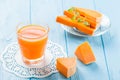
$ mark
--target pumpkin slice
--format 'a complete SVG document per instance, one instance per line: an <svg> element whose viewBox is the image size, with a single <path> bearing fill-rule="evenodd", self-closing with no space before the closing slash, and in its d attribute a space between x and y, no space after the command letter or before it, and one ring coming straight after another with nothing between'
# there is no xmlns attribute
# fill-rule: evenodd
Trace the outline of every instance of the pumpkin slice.
<svg viewBox="0 0 120 80"><path fill-rule="evenodd" d="M76 24L69 18L65 16L57 16L56 21L57 22L61 23L70 27L75 27Z"/></svg>
<svg viewBox="0 0 120 80"><path fill-rule="evenodd" d="M100 22L102 18L102 14L94 10L87 9L83 8L80 8L74 7L76 11L80 13L81 16L82 14L82 16L87 18L88 19L92 20L92 21L100 23L98 22Z"/></svg>
<svg viewBox="0 0 120 80"><path fill-rule="evenodd" d="M95 30L96 29L93 29L88 26L84 25L84 23L77 23L76 26L77 29L82 32L89 35L93 35Z"/></svg>
<svg viewBox="0 0 120 80"><path fill-rule="evenodd" d="M74 57L70 57L72 58L57 58L56 67L58 71L66 77L68 78L73 75L76 71L76 58Z"/></svg>
<svg viewBox="0 0 120 80"><path fill-rule="evenodd" d="M90 23L90 27L94 29L96 29L99 25L100 27L100 23L96 22L93 21L89 19L79 15L78 14L77 18L86 19L84 20ZM71 18L76 15L72 12L65 10L64 12L64 16L65 15L70 18Z"/></svg>
<svg viewBox="0 0 120 80"><path fill-rule="evenodd" d="M75 54L79 60L83 62L85 64L89 64L96 61L96 60L91 47L90 46L88 42L85 42L83 43L77 47L76 52L75 50Z"/></svg>
<svg viewBox="0 0 120 80"><path fill-rule="evenodd" d="M76 20L73 20L65 16L57 16L56 21L63 24L68 26L69 27L74 27L78 29L80 31L84 33L89 35L93 35L93 34L95 30L95 29L90 28L90 26L85 25L85 24L80 22L79 24Z"/></svg>

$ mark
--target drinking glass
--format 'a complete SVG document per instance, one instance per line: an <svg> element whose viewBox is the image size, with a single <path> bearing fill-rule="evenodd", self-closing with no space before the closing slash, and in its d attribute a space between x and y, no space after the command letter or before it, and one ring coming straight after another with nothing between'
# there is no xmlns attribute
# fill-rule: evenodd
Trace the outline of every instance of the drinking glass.
<svg viewBox="0 0 120 80"><path fill-rule="evenodd" d="M45 53L46 46L48 39L48 34L49 30L48 26L35 25L31 24L26 24L28 25L19 25L17 28L17 38L20 49L21 55L22 55L22 59L25 64L30 65L39 64L43 58Z"/></svg>

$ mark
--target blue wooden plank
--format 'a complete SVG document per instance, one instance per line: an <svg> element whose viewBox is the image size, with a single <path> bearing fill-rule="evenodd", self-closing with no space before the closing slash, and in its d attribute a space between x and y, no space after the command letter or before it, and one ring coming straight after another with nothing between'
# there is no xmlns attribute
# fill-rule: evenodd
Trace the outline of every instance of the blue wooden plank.
<svg viewBox="0 0 120 80"><path fill-rule="evenodd" d="M114 1L114 0L109 1L107 0L106 1L102 0L100 1L95 1L96 7L97 10L101 11L101 12L106 14L110 17L111 21L111 27L110 31L103 36L102 37L104 49L105 54L106 58L106 61L108 65L108 69L109 75L110 80L120 80L120 66L119 62L120 58L120 53L119 55L120 51L120 48L119 50L120 44L120 36L119 34L120 30L119 32L120 26L119 28L120 22L119 23L120 14L120 10L118 9L120 6L119 4L120 2L119 0Z"/></svg>
<svg viewBox="0 0 120 80"><path fill-rule="evenodd" d="M31 4L31 20L33 21L30 21L34 24L38 24L40 25L44 24L48 24L50 28L49 36L49 40L53 40L52 41L61 45L66 52L66 47L65 38L64 31L58 23L56 23L56 17L57 15L61 15L62 13L62 3L61 1L63 0L50 0L52 1L46 0L30 0L32 1ZM35 78L31 78L31 80L70 80L68 79L67 79L59 73L54 73L56 74L53 74L45 78L39 79Z"/></svg>
<svg viewBox="0 0 120 80"><path fill-rule="evenodd" d="M65 47L64 32L63 30L57 22L56 24L56 16L62 14L61 11L62 13L61 8L61 1L51 0L52 1L44 0L39 1L41 0L35 0L37 1L32 1L32 5L31 3L32 8L31 11L32 11L31 16L32 14L31 18L32 16L32 23L35 24L42 24L40 25L44 24L42 25L46 24L50 27L49 38L51 40L62 45L64 49Z"/></svg>
<svg viewBox="0 0 120 80"><path fill-rule="evenodd" d="M73 34L66 33L66 37L68 50L68 55L70 56L74 56L74 54L76 47L80 44L85 41L88 41L91 45L95 54L96 58L97 59L95 63L88 65L86 65L82 64L78 59L77 62L77 71L75 75L71 77L71 80L81 80L79 79L84 80L107 80L109 79L106 65L104 54L103 48L102 44L101 37L93 37L89 38L91 37L86 38L75 36L71 35ZM92 0L77 0L75 1L63 0L63 9L67 9L71 7L72 6L82 7L91 9L95 9L94 5L94 1Z"/></svg>
<svg viewBox="0 0 120 80"><path fill-rule="evenodd" d="M0 16L0 33L2 36L0 40L0 55L7 44L13 42L11 41L16 41L16 35L15 37L16 31L16 27L19 23L24 22L22 23L27 22L29 22L29 0L0 0L0 11L1 9ZM28 79L21 78L17 76L10 73L3 69L1 62L0 65L0 80L30 80Z"/></svg>

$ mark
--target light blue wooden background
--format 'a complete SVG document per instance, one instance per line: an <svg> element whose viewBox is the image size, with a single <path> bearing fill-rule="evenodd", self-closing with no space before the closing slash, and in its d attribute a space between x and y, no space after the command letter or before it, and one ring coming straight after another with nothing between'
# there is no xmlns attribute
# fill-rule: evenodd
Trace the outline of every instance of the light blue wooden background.
<svg viewBox="0 0 120 80"><path fill-rule="evenodd" d="M22 22L23 23L46 24L45 23L49 25L50 28L49 39L55 42L60 44L64 49L66 52L68 56L74 56L74 52L77 46L83 42L85 41L89 41L92 47L95 54L97 60L96 63L90 64L91 65L86 65L82 64L78 59L77 62L77 70L75 74L71 77L67 79L59 73L53 74L45 78L40 79L32 78L27 79L21 78L9 73L3 69L1 62L0 65L0 80L120 80L120 30L120 8L119 10L120 5L120 1L118 0L0 0L0 54L1 54L7 44L16 41L15 31L16 25ZM75 36L64 31L59 24L55 22L55 19L57 15L61 15L63 14L63 10L70 8L72 6L74 6L87 8L97 10L109 16L111 20L111 27L110 31L101 36L97 37L89 37L87 38Z"/></svg>

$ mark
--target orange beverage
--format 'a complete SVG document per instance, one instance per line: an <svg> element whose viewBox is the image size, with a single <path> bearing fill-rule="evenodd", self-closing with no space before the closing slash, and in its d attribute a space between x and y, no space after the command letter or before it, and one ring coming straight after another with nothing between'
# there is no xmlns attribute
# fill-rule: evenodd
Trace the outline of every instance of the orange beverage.
<svg viewBox="0 0 120 80"><path fill-rule="evenodd" d="M23 28L18 29L17 33L18 35L18 41L21 51L23 58L27 59L28 60L38 60L43 57L45 51L46 43L47 45L48 35L48 29L47 29L44 27L36 25L28 25L26 26L21 27Z"/></svg>

